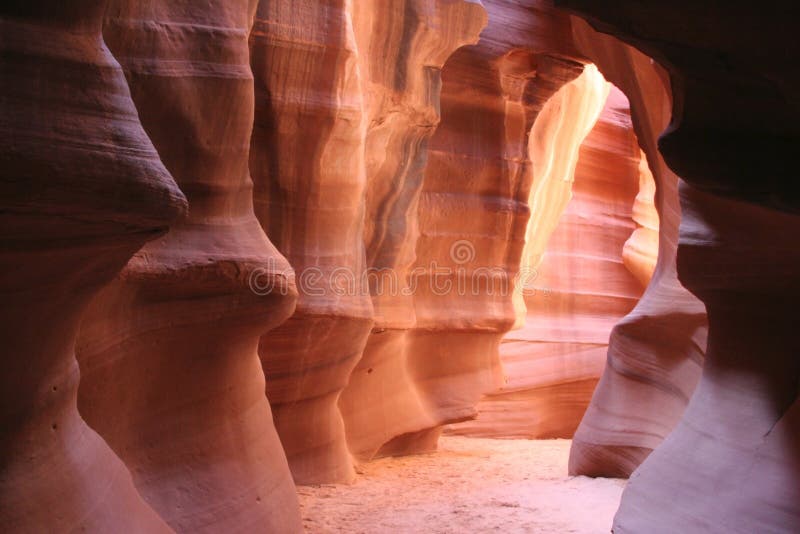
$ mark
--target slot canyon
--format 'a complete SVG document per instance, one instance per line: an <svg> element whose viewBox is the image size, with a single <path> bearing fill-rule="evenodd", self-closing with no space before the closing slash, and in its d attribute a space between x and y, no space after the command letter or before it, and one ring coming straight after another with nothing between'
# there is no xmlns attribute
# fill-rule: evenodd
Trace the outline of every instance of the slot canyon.
<svg viewBox="0 0 800 534"><path fill-rule="evenodd" d="M459 532L800 533L800 343L793 338L794 297L800 294L800 191L792 175L800 132L800 9L788 2L748 3L550 0L7 0L0 8L0 335L3 367L0 412L0 532L183 533L451 533Z"/></svg>

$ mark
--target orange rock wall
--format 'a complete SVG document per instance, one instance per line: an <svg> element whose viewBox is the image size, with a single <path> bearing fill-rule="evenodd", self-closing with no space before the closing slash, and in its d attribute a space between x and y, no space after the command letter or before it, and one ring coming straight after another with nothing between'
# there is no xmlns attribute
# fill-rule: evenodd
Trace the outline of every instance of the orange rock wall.
<svg viewBox="0 0 800 534"><path fill-rule="evenodd" d="M557 215L571 193L563 228L534 233L553 247L543 258L533 287L553 291L528 297L528 319L543 352L540 369L525 362L512 388L538 388L553 420L514 422L550 436L575 423L575 398L587 399L602 344L597 332L627 308L652 274L642 299L612 330L602 377L573 441L569 470L575 474L626 476L634 471L615 523L614 532L798 531L798 368L793 330L798 258L793 236L798 225L794 149L798 137L796 41L793 12L736 5L691 7L623 1L599 7L583 0L556 0L556 4L581 11L597 29L544 1L408 0L229 0L8 1L0 9L0 223L0 344L5 350L0 426L0 530L122 532L302 531L294 484L350 481L357 461L434 449L443 425L474 418L479 399L502 384L500 339L524 317L512 291L524 253L537 160L530 151L532 127L553 95L591 62L627 96L639 152L614 100L579 155L574 189L545 207ZM604 239L583 228L581 213L604 214ZM611 289L595 293L588 270L603 274ZM628 181L605 187L613 166Z"/></svg>
<svg viewBox="0 0 800 534"><path fill-rule="evenodd" d="M273 408L275 421L296 482L348 481L354 476L337 400L361 354L372 324L372 306L360 275L365 266L363 231L367 177L364 162L367 112L361 88L362 78L350 4L343 2L261 2L251 40L252 60L256 83L256 120L251 153L251 166L254 177L256 210L263 227L299 273L297 280L301 290L297 310L288 321L262 339L259 350L267 380L267 393Z"/></svg>
<svg viewBox="0 0 800 534"><path fill-rule="evenodd" d="M537 165L534 152L534 188L531 198L532 216L522 265L528 262L531 270L525 297L527 311L522 328L506 334L499 349L506 381L500 389L487 395L478 406L478 418L451 428L456 434L509 438L571 438L579 424L603 369L610 331L617 322L634 307L642 292L641 286L621 261L624 245L635 228L632 211L639 181L639 150L630 120L627 98L617 88L597 94L603 109L588 136L575 139L575 163L569 176L549 177L550 165ZM585 116L581 99L569 98L566 85L548 103L533 129L543 129L548 109L575 110ZM571 143L552 144L537 156L543 161L566 161ZM564 125L556 126L560 132L576 121L572 118ZM557 139L559 135L548 135L549 140ZM554 184L536 183L554 180Z"/></svg>
<svg viewBox="0 0 800 534"><path fill-rule="evenodd" d="M345 420L349 449L357 460L364 461L377 455L383 445L397 437L432 425L432 417L409 367L409 334L417 322L414 307L416 276L413 272L419 231L419 202L423 185L429 142L440 120L441 69L452 53L461 46L475 42L487 21L484 7L474 2L411 1L387 3L380 0L357 2L354 20L361 54L361 68L364 73L364 94L368 103L369 117L365 150L368 181L364 235L369 288L374 308L374 325L359 363L354 370L339 402Z"/></svg>
<svg viewBox="0 0 800 534"><path fill-rule="evenodd" d="M502 378L498 354L499 341L515 322L513 287L519 266L529 214L528 201L533 174L528 151L530 129L546 101L563 85L576 77L582 69L569 37L568 21L543 2L525 6L517 3L484 2L490 20L478 44L459 49L446 63L442 75L442 121L431 140L419 209L420 237L416 249L419 278L415 303L417 324L410 338L409 367L435 425L400 437L386 446L386 455L431 449L441 425L475 417L475 405L484 393L496 389ZM529 31L544 21L552 25L549 32Z"/></svg>

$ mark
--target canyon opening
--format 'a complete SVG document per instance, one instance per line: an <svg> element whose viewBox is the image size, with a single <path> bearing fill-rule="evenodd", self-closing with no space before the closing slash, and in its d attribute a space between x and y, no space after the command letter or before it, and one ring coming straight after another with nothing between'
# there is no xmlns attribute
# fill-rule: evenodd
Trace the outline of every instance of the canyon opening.
<svg viewBox="0 0 800 534"><path fill-rule="evenodd" d="M792 147L799 138L797 13L791 7L561 0L217 0L205 2L103 0L6 2L0 9L0 243L0 338L4 364L0 428L0 529L4 532L320 532L406 533L495 532L736 533L800 531L800 350L793 334L800 257L794 231L800 223Z"/></svg>

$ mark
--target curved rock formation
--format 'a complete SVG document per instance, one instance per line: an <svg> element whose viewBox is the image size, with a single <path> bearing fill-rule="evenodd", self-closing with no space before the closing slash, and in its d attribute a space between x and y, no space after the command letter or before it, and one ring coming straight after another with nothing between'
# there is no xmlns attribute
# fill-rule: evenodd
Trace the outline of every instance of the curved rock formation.
<svg viewBox="0 0 800 534"><path fill-rule="evenodd" d="M264 380L256 350L260 335L290 316L297 296L289 266L263 233L252 210L252 185L248 171L248 153L253 117L253 84L249 65L248 38L256 3L244 0L207 2L187 10L181 3L157 0L143 2L119 0L109 6L103 35L124 67L141 120L165 164L188 197L191 214L164 237L145 246L94 303L81 329L78 354L82 373L79 403L81 412L130 468L137 488L146 501L178 532L266 530L285 533L301 530L296 495L264 394Z"/></svg>
<svg viewBox="0 0 800 534"><path fill-rule="evenodd" d="M637 226L630 238L626 241L623 251L623 259L625 267L637 278L642 286L646 288L652 278L657 264L659 241L659 216L655 205L656 187L655 179L648 165L646 153L640 150L639 176L639 189L633 207L633 218Z"/></svg>
<svg viewBox="0 0 800 534"><path fill-rule="evenodd" d="M681 184L681 204L684 211L677 257L680 280L707 305L709 319L708 350L700 383L675 430L632 476L615 519L614 532L796 532L800 527L800 421L798 417L800 372L792 301L799 291L800 252L792 238L800 224L793 148L800 139L800 112L796 104L800 85L793 59L798 53L796 8L787 4L759 10L751 5L699 6L690 13L678 13L672 4L658 4L643 10L638 2L622 1L600 10L581 1L563 2L588 14L596 26L633 44L668 68L675 97L670 127L658 143L666 161L689 184Z"/></svg>
<svg viewBox="0 0 800 534"><path fill-rule="evenodd" d="M529 201L531 213L526 232L526 241L521 264L523 269L529 269L532 273L540 267L552 235L573 195L573 188L576 178L576 172L584 141L595 127L607 101L611 88L593 65L588 65L577 79L561 88L547 103L534 124L529 145L530 156L533 163L533 186Z"/></svg>
<svg viewBox="0 0 800 534"><path fill-rule="evenodd" d="M251 166L254 177L257 214L263 226L300 274L298 281L301 291L296 312L292 318L263 339L259 350L267 380L267 393L274 411L275 421L296 483L346 482L354 476L337 400L363 350L372 322L372 310L367 289L363 287L364 246L362 241L366 179L364 162L365 116L359 60L349 2L332 0L323 2L261 2L251 44L257 91L256 127L252 142Z"/></svg>
<svg viewBox="0 0 800 534"><path fill-rule="evenodd" d="M86 425L77 410L78 367L73 353L79 325L90 299L115 276L138 247L164 233L172 220L185 210L185 201L139 123L124 76L102 39L102 18L106 2L100 0L71 3L36 0L5 3L0 9L0 223L0 346L4 350L0 410L2 468L0 472L0 530L9 532L81 531L106 532L120 531L161 532L170 530L137 494L128 471L100 437Z"/></svg>
<svg viewBox="0 0 800 534"><path fill-rule="evenodd" d="M529 214L528 201L532 177L527 141L534 121L547 100L563 85L579 75L583 67L572 45L568 20L551 9L545 1L524 5L485 1L490 20L477 45L460 48L443 68L442 121L431 141L419 213L421 236L417 246L416 299L417 326L410 338L409 369L437 425L474 418L476 404L482 394L498 387L501 377L497 350L501 337L516 321L512 295ZM424 449L434 442L436 427L403 437L388 449L393 453ZM545 20L551 25L548 32L532 31Z"/></svg>
<svg viewBox="0 0 800 534"><path fill-rule="evenodd" d="M270 3L262 6L252 47L259 97L256 134L253 140L253 167L257 182L256 196L262 223L301 274L314 272L313 288L304 285L296 314L260 347L278 428L297 483L344 481L353 477L348 445L360 459L370 458L385 441L404 431L400 428L412 417L397 410L413 395L413 385L400 379L404 362L402 337L414 321L409 297L401 295L407 274L413 255L416 227L415 212L424 161L425 142L438 122L438 70L453 49L476 38L484 19L480 4L416 0L405 2ZM373 322L372 289L378 330L398 330L366 344ZM385 293L375 284L383 272L391 279ZM397 394L385 394L385 381L390 381ZM305 155L313 139L315 159ZM349 382L349 391L336 406L341 391ZM309 35L306 26L311 20L317 32ZM346 438L340 408L348 421Z"/></svg>
<svg viewBox="0 0 800 534"><path fill-rule="evenodd" d="M412 270L416 257L416 246L419 235L418 214L429 140L439 123L439 94L441 86L441 68L449 56L460 46L477 42L479 33L486 23L486 13L479 3L463 1L453 2L418 0L388 3L381 0L357 2L355 22L361 57L361 66L369 112L369 125L366 141L368 187L366 197L366 220L364 238L366 245L369 288L375 312L375 324L362 356L339 402L346 423L348 446L357 459L362 461L374 457L386 443L399 436L436 425L408 368L409 332L416 325Z"/></svg>
<svg viewBox="0 0 800 534"><path fill-rule="evenodd" d="M452 428L455 433L488 437L571 438L582 418L604 366L609 333L615 324L634 307L643 290L622 262L623 245L633 230L632 209L638 183L639 150L630 121L627 98L615 87L609 96L609 86L592 65L581 77L562 88L547 104L535 123L531 143L531 157L534 163L534 184L531 200L532 213L522 264L525 273L527 314L523 328L508 334L499 348L506 382L502 388L486 396L478 406L479 418Z"/></svg>
<svg viewBox="0 0 800 534"><path fill-rule="evenodd" d="M667 167L656 146L658 136L669 121L671 101L664 72L645 55L613 38L595 32L579 19L573 19L573 29L577 45L595 63L606 78L622 90L630 101L632 120L639 144L646 155L657 185L656 205L660 220L658 260L651 282L633 311L615 326L610 337L606 368L585 415L574 437L569 466L570 473L597 476L628 476L658 446L679 420L699 378L705 344L706 326L705 311L701 303L680 285L677 278L675 262L680 211L677 195L677 177Z"/></svg>

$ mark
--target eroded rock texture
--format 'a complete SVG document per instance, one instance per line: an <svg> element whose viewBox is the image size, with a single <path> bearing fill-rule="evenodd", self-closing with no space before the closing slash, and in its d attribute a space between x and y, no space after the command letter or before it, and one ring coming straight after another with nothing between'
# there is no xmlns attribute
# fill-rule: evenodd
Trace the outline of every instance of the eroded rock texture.
<svg viewBox="0 0 800 534"><path fill-rule="evenodd" d="M86 1L68 5L48 1L7 2L0 9L0 202L0 341L3 362L0 410L0 459L0 530L10 532L82 531L103 532L161 532L169 529L136 492L129 471L79 415L77 408L78 368L74 351L79 324L91 298L120 271L132 254L147 241L165 233L168 224L185 209L185 201L140 124L121 69L107 49L101 34L105 1Z"/></svg>
<svg viewBox="0 0 800 534"><path fill-rule="evenodd" d="M530 152L534 163L534 184L530 202L532 213L522 264L531 270L524 296L527 309L524 326L506 335L499 349L506 381L501 389L486 396L478 406L478 419L453 427L455 433L490 437L571 438L586 409L604 366L609 333L615 324L633 308L644 289L622 263L623 247L636 226L631 216L639 180L639 150L630 120L627 98L616 88L612 90L594 67L589 67L581 77L562 88L547 104L534 125Z"/></svg>
<svg viewBox="0 0 800 534"><path fill-rule="evenodd" d="M610 338L606 367L585 415L574 437L569 466L570 473L601 476L628 476L662 441L674 427L683 412L699 378L706 341L705 311L701 303L681 286L677 278L675 262L680 211L677 195L677 177L666 165L656 146L658 136L670 119L671 100L665 73L645 55L613 38L595 32L579 19L574 19L573 26L577 45L598 67L607 79L621 89L630 101L632 121L639 144L644 152L658 188L656 203L660 220L658 259L653 277L643 296L634 309L614 327Z"/></svg>
<svg viewBox="0 0 800 534"><path fill-rule="evenodd" d="M256 124L251 157L257 212L262 225L299 273L300 296L294 316L263 339L259 350L267 380L267 393L273 407L276 425L297 483L348 481L354 476L337 400L363 350L372 322L372 307L362 277L365 259L363 233L366 179L364 160L366 121L359 60L350 4L340 0L324 2L261 2L251 43L257 90Z"/></svg>
<svg viewBox="0 0 800 534"><path fill-rule="evenodd" d="M256 197L262 223L301 275L301 296L296 314L260 346L277 425L296 481L303 483L342 481L353 477L350 453L363 460L372 457L383 443L404 432L417 416L427 419L425 408L415 402L414 384L404 379L406 330L415 323L406 283L416 240L416 209L422 178L426 143L438 121L439 68L455 48L475 39L486 18L479 3L418 0L402 2L264 3L252 42L254 67L259 91L256 135L253 140L253 167L257 182ZM312 282L301 273L319 273ZM374 322L379 338L369 336ZM348 392L336 403L349 380ZM318 28L309 39L308 26ZM307 157L311 141L315 157ZM303 64L311 73L298 70Z"/></svg>
<svg viewBox="0 0 800 534"><path fill-rule="evenodd" d="M363 353L339 402L346 423L348 444L353 455L361 461L374 457L393 438L436 425L409 368L409 335L416 322L414 303L416 246L419 236L418 214L429 142L440 120L441 67L454 51L464 45L477 42L480 31L486 24L486 12L479 2L417 0L387 3L380 0L356 2L354 18L369 121L366 140L366 167L368 179L364 234L369 287L375 314L375 323Z"/></svg>
<svg viewBox="0 0 800 534"><path fill-rule="evenodd" d="M130 468L138 491L172 528L182 532L255 531L292 532L300 529L295 491L264 393L264 379L256 349L261 335L290 316L297 298L289 266L265 236L253 213L248 154L253 117L253 82L249 65L248 37L256 5L245 0L208 2L201 5L155 0L142 2L121 0L110 3L103 33L126 72L139 115L160 156L189 199L189 215L162 238L145 246L128 264L120 276L95 301L80 331L79 354L82 375L79 404L81 412ZM248 287L255 273L263 290L258 294Z"/></svg>
<svg viewBox="0 0 800 534"><path fill-rule="evenodd" d="M655 179L649 167L646 154L640 150L638 191L633 208L633 219L636 224L636 228L625 244L623 250L623 260L626 267L637 279L644 288L648 285L655 271L658 255L660 222L655 203L656 187Z"/></svg>
<svg viewBox="0 0 800 534"><path fill-rule="evenodd" d="M70 3L35 0L0 7L0 344L5 352L0 423L0 531L293 532L301 530L294 483L349 481L355 460L434 449L442 425L473 418L478 400L501 383L499 340L524 316L513 292L525 242L553 245L530 249L537 274L527 304L536 350L507 356L512 391L536 391L519 401L558 416L528 423L524 436L564 434L592 386L603 344L598 332L631 305L641 285L650 280L642 300L615 327L608 346L606 368L575 437L569 470L576 474L632 476L615 523L615 532L792 532L800 530L800 365L794 324L800 257L794 239L800 225L794 151L799 137L796 13L782 6L726 5L558 0L588 17L595 28L544 1L472 0L209 0L84 0ZM622 120L622 100L612 101L582 150L571 186L578 137L551 167L560 169L554 193L538 196L534 180L555 150L536 152L570 126L588 132L589 125L543 109L557 90L580 75L589 60L630 100L632 125ZM603 240L580 216L603 213ZM610 290L596 293L591 279L601 273ZM610 188L603 179L618 172L627 179ZM572 195L561 229L554 225ZM710 318L708 354L706 348L706 307Z"/></svg>
<svg viewBox="0 0 800 534"><path fill-rule="evenodd" d="M563 85L576 77L584 68L572 46L568 21L541 1L526 5L504 2L484 2L490 19L478 45L463 47L452 56L443 69L442 121L431 141L419 211L421 236L417 245L417 296L414 303L418 323L411 337L409 368L437 425L474 418L476 404L482 394L496 389L502 380L497 349L502 336L516 322L512 294L522 252L529 213L528 202L532 178L528 146L529 132L546 101ZM431 445L438 427L401 437L390 452L395 453L423 449ZM549 25L547 33L534 31L541 24Z"/></svg>
<svg viewBox="0 0 800 534"><path fill-rule="evenodd" d="M800 378L793 298L798 294L798 251L794 237L800 222L793 147L800 139L800 112L796 104L800 82L793 60L798 53L796 8L785 3L762 10L746 4L697 6L679 12L670 4L649 5L645 11L639 3L623 1L601 10L584 1L568 0L564 4L581 10L597 27L631 43L668 68L675 97L670 127L658 143L667 163L688 183L681 185L681 202L684 212L678 251L679 279L706 304L709 319L708 349L700 382L675 430L632 476L615 519L614 532L794 532L800 529L800 421L798 417L798 385Z"/></svg>

